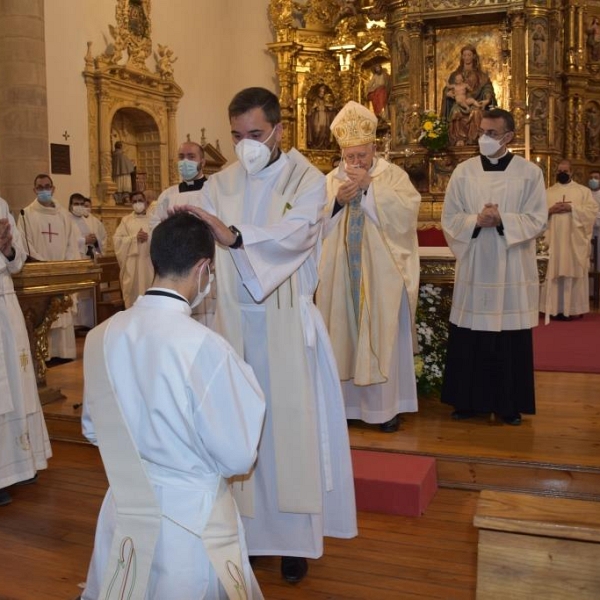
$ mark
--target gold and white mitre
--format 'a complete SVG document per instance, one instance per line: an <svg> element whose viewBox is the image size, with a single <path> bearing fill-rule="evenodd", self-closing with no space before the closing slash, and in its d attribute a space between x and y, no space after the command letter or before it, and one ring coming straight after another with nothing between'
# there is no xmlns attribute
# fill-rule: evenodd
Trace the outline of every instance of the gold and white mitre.
<svg viewBox="0 0 600 600"><path fill-rule="evenodd" d="M354 101L349 101L338 113L334 119L330 127L341 149L367 144L375 142L376 138L377 117L368 109L364 106Z"/></svg>

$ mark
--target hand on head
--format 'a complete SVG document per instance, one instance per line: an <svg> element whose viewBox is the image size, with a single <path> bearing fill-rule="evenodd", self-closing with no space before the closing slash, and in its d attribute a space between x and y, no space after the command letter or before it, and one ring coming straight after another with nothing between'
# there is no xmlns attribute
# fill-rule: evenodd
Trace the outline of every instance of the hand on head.
<svg viewBox="0 0 600 600"><path fill-rule="evenodd" d="M180 206L176 206L169 210L169 215L179 212L188 212L194 215L206 223L211 230L216 241L221 245L229 247L236 241L236 236L219 218L196 206L188 205L182 205Z"/></svg>

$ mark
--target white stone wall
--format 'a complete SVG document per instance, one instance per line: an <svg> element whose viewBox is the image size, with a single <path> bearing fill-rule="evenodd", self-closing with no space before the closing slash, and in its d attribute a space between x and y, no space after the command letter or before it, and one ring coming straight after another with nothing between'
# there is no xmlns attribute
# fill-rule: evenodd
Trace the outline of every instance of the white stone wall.
<svg viewBox="0 0 600 600"><path fill-rule="evenodd" d="M155 50L158 43L169 46L178 58L174 64L175 80L185 92L179 105L177 125L179 139L183 140L188 132L194 140L199 141L202 127L206 129L207 141L213 144L218 140L223 154L230 160L234 159L227 116L227 106L232 96L243 87L264 86L276 92L274 59L265 48L272 39L267 17L268 0L152 0L152 39ZM92 55L99 55L111 40L108 24L116 25L114 16L116 0L44 0L45 19L49 143L70 144L72 175L52 175L57 189L56 197L66 205L69 195L76 191L90 195L89 182L87 112L87 93L82 74L88 41L92 42ZM147 65L154 71L154 59L150 58ZM63 135L66 130L70 137L65 141Z"/></svg>

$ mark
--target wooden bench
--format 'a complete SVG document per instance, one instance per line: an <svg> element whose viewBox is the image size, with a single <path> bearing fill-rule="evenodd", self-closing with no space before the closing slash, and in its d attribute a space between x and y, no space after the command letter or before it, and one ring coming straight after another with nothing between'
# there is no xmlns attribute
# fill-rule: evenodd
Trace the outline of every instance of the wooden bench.
<svg viewBox="0 0 600 600"><path fill-rule="evenodd" d="M598 600L600 596L600 503L588 501L484 490L480 495L473 525L479 528L477 582L476 600L507 599L512 600L542 598L546 600Z"/></svg>
<svg viewBox="0 0 600 600"><path fill-rule="evenodd" d="M108 255L97 258L97 263L101 268L100 282L96 287L96 298L97 320L98 324L109 318L117 312L125 308L120 285L120 269L116 257Z"/></svg>

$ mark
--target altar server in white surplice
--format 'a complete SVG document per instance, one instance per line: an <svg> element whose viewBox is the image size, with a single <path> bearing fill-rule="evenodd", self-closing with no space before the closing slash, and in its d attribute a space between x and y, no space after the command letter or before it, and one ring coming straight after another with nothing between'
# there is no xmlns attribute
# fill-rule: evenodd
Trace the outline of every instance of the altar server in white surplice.
<svg viewBox="0 0 600 600"><path fill-rule="evenodd" d="M75 260L80 258L77 241L77 233L74 228L69 212L53 199L55 188L51 178L45 174L39 174L34 181L34 188L37 198L21 212L18 222L18 226L25 239L25 248L32 258L42 261L54 261ZM49 335L48 358L56 357L66 359L73 359L77 356L72 312L69 308L66 312L61 313L53 323Z"/></svg>
<svg viewBox="0 0 600 600"><path fill-rule="evenodd" d="M459 420L493 413L498 419L515 426L521 425L521 413L535 414L535 401L532 328L538 325L539 281L536 260L536 238L544 231L547 221L543 175L538 166L509 151L507 146L514 139L515 125L512 115L501 108L485 111L481 121L479 143L480 155L460 163L453 172L446 190L441 222L446 240L456 259L456 267L445 369L441 401L454 407L453 418Z"/></svg>
<svg viewBox="0 0 600 600"><path fill-rule="evenodd" d="M549 251L549 258L546 278L542 286L540 301L540 311L545 313L547 322L552 316L562 320L571 320L574 315L582 315L589 312L589 278L591 239L598 209L590 189L573 181L570 161L562 159L557 168L557 182L547 190L547 200L549 217L548 228L545 238Z"/></svg>
<svg viewBox="0 0 600 600"><path fill-rule="evenodd" d="M162 220L166 218L169 210L176 206L186 204L199 205L200 192L207 180L203 172L205 161L204 151L201 145L192 141L186 141L181 144L178 150L178 168L181 179L180 183L169 187L160 194L154 206L150 212L150 224L151 230Z"/></svg>
<svg viewBox="0 0 600 600"><path fill-rule="evenodd" d="M328 201L316 301L329 330L342 382L347 418L378 424L383 432L395 432L399 425L399 413L416 412L418 408L413 353L413 330L417 301L420 269L416 228L421 198L405 171L375 155L377 119L371 110L350 100L336 116L330 127L342 151L342 163L327 176L327 193Z"/></svg>
<svg viewBox="0 0 600 600"><path fill-rule="evenodd" d="M94 259L97 255L101 255L106 244L106 230L101 221L89 214L90 209L86 208L86 202L92 202L80 193L75 193L70 196L69 203L69 210L78 243L79 258L83 259L87 258ZM73 316L75 327L91 328L95 326L94 299L95 289L80 292L76 294L76 309Z"/></svg>
<svg viewBox="0 0 600 600"><path fill-rule="evenodd" d="M255 461L264 419L265 400L251 369L220 336L191 318L191 306L200 301L210 287L214 240L207 225L186 212L167 219L156 228L151 245L151 255L156 274L152 287L129 309L118 313L87 334L84 355L85 394L82 419L84 436L99 447L110 485L99 513L95 542L83 600L103 599L111 585L126 592L123 597L158 600L230 600L263 598L249 563L243 527L226 478L248 472ZM135 559L135 571L121 568Z"/></svg>
<svg viewBox="0 0 600 600"><path fill-rule="evenodd" d="M308 566L306 558L319 558L323 552L323 536L352 537L357 534L354 492L347 425L335 359L323 320L312 300L316 288L322 213L325 202L324 176L297 151L281 152L282 125L278 97L264 88L248 88L238 93L228 107L232 136L239 162L211 176L201 192L206 211L185 206L207 220L221 246L216 251L217 307L214 326L253 368L267 399L267 418L256 467L250 477L236 479L234 489L245 524L250 555L282 555L282 573L285 579L295 583L305 576Z"/></svg>
<svg viewBox="0 0 600 600"><path fill-rule="evenodd" d="M51 449L40 403L28 336L22 312L14 290L11 275L20 271L27 256L22 238L5 201L0 198L0 506L7 504L11 501L7 486L34 478L37 471L47 467L47 460L51 455Z"/></svg>
<svg viewBox="0 0 600 600"><path fill-rule="evenodd" d="M126 309L132 306L138 297L145 292L151 284L153 276L153 270L150 258L149 217L147 213L148 203L143 192L132 192L131 199L133 212L123 218L116 230L113 239L114 250L120 267L120 280L122 293Z"/></svg>

